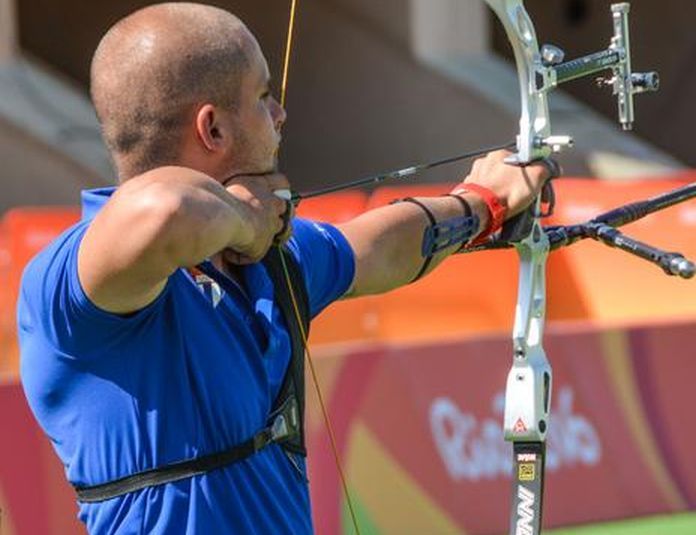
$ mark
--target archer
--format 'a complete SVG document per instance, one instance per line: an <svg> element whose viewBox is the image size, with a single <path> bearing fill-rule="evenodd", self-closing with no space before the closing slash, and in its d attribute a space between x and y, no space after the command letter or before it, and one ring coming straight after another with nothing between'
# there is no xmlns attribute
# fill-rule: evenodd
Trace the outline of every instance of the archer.
<svg viewBox="0 0 696 535"><path fill-rule="evenodd" d="M290 182L278 171L276 158L286 113L270 93L268 67L257 41L239 19L224 10L186 2L150 6L117 22L102 39L91 63L91 94L119 179L119 187L83 192L83 219L41 252L25 270L19 305L22 383L32 409L66 468L67 479L77 488L81 519L91 533L136 532L181 533L312 533L304 457L302 351L297 342L297 329L335 300L388 291L421 278L468 241L484 239L533 202L549 173L543 164L520 168L502 162L510 154L501 150L477 161L468 177L448 196L411 199L371 211L339 227L294 218L285 194ZM292 316L283 271L298 292L302 314ZM456 238L424 249L420 239L428 232L437 238L445 230Z"/></svg>

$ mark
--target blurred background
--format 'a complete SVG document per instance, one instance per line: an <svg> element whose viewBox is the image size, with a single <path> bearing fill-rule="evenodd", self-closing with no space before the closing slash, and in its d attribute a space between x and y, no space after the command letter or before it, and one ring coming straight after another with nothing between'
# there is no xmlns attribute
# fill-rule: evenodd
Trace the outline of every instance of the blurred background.
<svg viewBox="0 0 696 535"><path fill-rule="evenodd" d="M338 304L316 320L312 337L364 533L503 533L507 528L511 452L501 439L501 397L510 358L509 333L515 305L517 262L513 253L499 252L455 258L427 280L386 296ZM549 331L546 345L556 372L547 497L546 526L594 525L592 533L696 533L696 521L685 513L696 508L696 467L690 456L696 433L689 409L696 362L696 293L694 283L665 277L658 269L595 244L584 244L553 254L549 267ZM518 131L519 101L517 77L506 35L483 0L300 0L290 75L281 168L300 192L512 140ZM14 309L21 270L30 257L78 218L79 190L116 183L88 97L89 60L102 34L118 19L152 1L0 0L0 442L0 534L79 533L74 498L50 445L31 418L19 384ZM589 79L573 82L551 96L553 133L573 135L577 146L560 157L566 177L558 183L558 208L551 224L581 221L622 203L647 197L695 180L691 129L696 119L696 36L692 28L696 4L679 0L634 0L631 13L633 69L659 71L663 82L659 93L637 97L635 130L623 133L617 125L616 98ZM609 0L526 0L540 40L562 46L568 59L607 48L612 31ZM338 223L399 196L441 193L466 173L466 163L424 173L411 183L334 195L302 204L302 215ZM317 533L351 532L314 398L309 393L311 482ZM290 3L267 0L210 2L238 14L257 36L279 86ZM696 207L691 202L627 227L628 234L696 259ZM598 524L629 518L643 519L604 527Z"/></svg>

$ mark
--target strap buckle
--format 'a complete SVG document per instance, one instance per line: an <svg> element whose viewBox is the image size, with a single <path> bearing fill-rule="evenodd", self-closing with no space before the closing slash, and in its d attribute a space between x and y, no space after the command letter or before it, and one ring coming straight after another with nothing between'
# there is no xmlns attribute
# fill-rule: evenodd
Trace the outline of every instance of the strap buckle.
<svg viewBox="0 0 696 535"><path fill-rule="evenodd" d="M291 394L278 409L271 414L270 419L270 424L255 435L253 439L253 445L255 452L265 447L269 444L279 442L292 438L298 434L300 429L299 406L295 396Z"/></svg>
<svg viewBox="0 0 696 535"><path fill-rule="evenodd" d="M281 441L296 436L300 430L300 424L299 405L295 395L290 395L276 411L272 415L273 419L270 426L271 436L274 441Z"/></svg>

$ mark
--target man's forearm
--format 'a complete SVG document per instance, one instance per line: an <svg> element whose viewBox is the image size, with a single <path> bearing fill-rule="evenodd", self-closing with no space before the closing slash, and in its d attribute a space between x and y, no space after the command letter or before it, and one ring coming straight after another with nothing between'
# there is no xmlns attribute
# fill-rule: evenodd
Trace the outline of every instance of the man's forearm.
<svg viewBox="0 0 696 535"><path fill-rule="evenodd" d="M201 174L178 168L165 168L160 171L165 177L149 175L133 179L122 186L92 222L81 243L78 258L78 274L86 293L97 306L110 312L123 313L134 311L148 304L159 294L168 276L178 267L193 265L228 246L232 239L243 237L245 226L241 205L227 193L223 187Z"/></svg>
<svg viewBox="0 0 696 535"><path fill-rule="evenodd" d="M339 227L350 243L356 256L356 273L353 285L348 296L356 296L381 293L409 283L416 277L426 260L422 254L422 248L425 229L431 224L423 208L413 203L401 202L372 210ZM437 222L463 216L465 212L462 205L456 198L445 197L420 197L416 199L426 206ZM479 217L480 223L475 235L487 226L489 217L487 207L477 195L465 194L461 196L469 203L473 213ZM462 245L458 244L435 254L430 261L427 269L428 273Z"/></svg>

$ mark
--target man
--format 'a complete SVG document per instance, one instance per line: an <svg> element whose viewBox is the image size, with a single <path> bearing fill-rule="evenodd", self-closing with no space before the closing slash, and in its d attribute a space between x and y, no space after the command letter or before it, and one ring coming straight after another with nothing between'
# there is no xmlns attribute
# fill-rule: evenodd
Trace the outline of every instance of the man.
<svg viewBox="0 0 696 535"><path fill-rule="evenodd" d="M404 285L433 268L460 245L423 257L420 239L429 225L473 211L474 235L498 229L504 213L509 217L529 206L548 174L542 165L519 168L504 164L502 151L479 160L454 196L418 199L373 210L339 227L298 220L287 226L288 205L278 191L290 188L287 179L276 171L276 158L285 112L270 94L268 66L255 39L238 18L220 9L196 4L174 3L147 7L118 22L103 38L92 61L91 93L121 183L118 188L83 193L83 218L34 259L25 272L18 311L22 352L22 381L33 411L64 463L68 480L78 488L140 479L139 486L80 502L79 516L91 533L312 533L304 458L273 442L237 460L196 475L166 482L142 483L154 471L167 472L174 464L229 450L256 436L268 423L290 362L292 340L273 288L279 284L262 262L274 242L285 242L305 288L311 317L339 298L378 293ZM225 286L224 293L200 292L198 284L210 291L211 281L191 267L204 265Z"/></svg>

